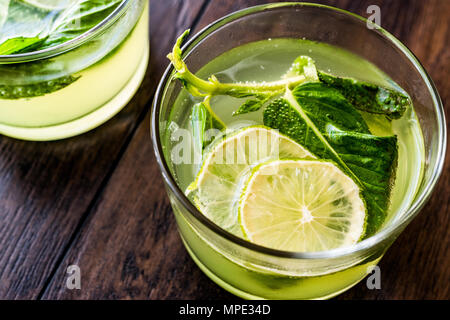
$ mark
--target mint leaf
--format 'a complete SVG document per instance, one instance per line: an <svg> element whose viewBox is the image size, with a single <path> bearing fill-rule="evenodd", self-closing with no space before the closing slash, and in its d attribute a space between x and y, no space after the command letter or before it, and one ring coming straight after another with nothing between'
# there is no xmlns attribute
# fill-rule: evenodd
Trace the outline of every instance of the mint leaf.
<svg viewBox="0 0 450 320"><path fill-rule="evenodd" d="M291 67L284 77L284 78L288 78L300 75L304 75L307 81L311 82L315 82L319 81L318 74L316 68L315 63L313 59L307 56L299 56L293 63Z"/></svg>
<svg viewBox="0 0 450 320"><path fill-rule="evenodd" d="M192 107L190 119L191 121L194 149L196 153L201 154L206 146L211 143L214 137L209 135L207 131L211 129L224 130L226 126L217 116L212 110L209 104L209 97L202 102L196 104Z"/></svg>
<svg viewBox="0 0 450 320"><path fill-rule="evenodd" d="M21 53L23 52L32 51L39 47L46 39L42 39L38 37L26 38L22 37L15 38L9 39L4 42L0 45L0 55L8 55Z"/></svg>
<svg viewBox="0 0 450 320"><path fill-rule="evenodd" d="M380 137L371 134L364 120L358 112L339 91L321 83L308 83L298 86L292 91L288 89L283 97L273 102L264 111L264 124L287 135L308 149L319 158L332 160L361 187L361 193L367 204L368 215L366 237L375 233L384 221L389 203L389 197L396 167L397 155L397 140L396 136Z"/></svg>
<svg viewBox="0 0 450 320"><path fill-rule="evenodd" d="M13 54L41 50L64 43L77 37L96 26L109 16L120 4L123 0L79 0L72 2L70 6L63 10L59 10L47 11L19 1L12 1L4 10L5 4L0 3L0 48L3 47L4 54ZM3 28L1 24L3 20ZM25 45L28 43L32 45Z"/></svg>
<svg viewBox="0 0 450 320"><path fill-rule="evenodd" d="M351 103L358 109L367 112L377 114L383 114L387 116L391 119L398 119L403 115L410 103L410 98L398 91L382 87L369 83L349 78L341 78L319 71L318 75L320 80L329 86L336 89Z"/></svg>
<svg viewBox="0 0 450 320"><path fill-rule="evenodd" d="M204 140L206 128L207 114L206 108L203 103L197 103L192 107L191 116L192 133L193 139L193 143L194 151L198 154L202 154L204 147Z"/></svg>
<svg viewBox="0 0 450 320"><path fill-rule="evenodd" d="M76 77L72 76L66 76L54 80L41 82L36 83L27 85L0 85L0 99L15 99L28 98L45 95L62 89L66 87L74 82L80 78L80 76Z"/></svg>
<svg viewBox="0 0 450 320"><path fill-rule="evenodd" d="M2 12L0 16L3 16L3 23L0 30L0 45L4 45L6 41L25 39L35 40L37 44L41 44L40 40L46 38L50 29L56 19L57 13L53 12L44 11L23 1L13 0L15 1L6 1L7 3L0 5ZM21 48L21 52L28 52L39 49L33 46ZM11 52L17 53L19 50L11 50ZM6 0L1 0L2 2Z"/></svg>
<svg viewBox="0 0 450 320"><path fill-rule="evenodd" d="M254 112L259 110L271 100L275 97L279 95L282 91L277 92L276 90L274 93L270 93L266 95L258 96L257 94L256 98L258 99L250 99L243 103L237 110L233 112L233 116Z"/></svg>
<svg viewBox="0 0 450 320"><path fill-rule="evenodd" d="M106 18L110 14L111 14L122 1L123 0L98 0L94 1L90 0L79 1L75 6L68 8L65 13L61 15L61 17L57 19L56 24L57 27L53 29L60 32L75 33L84 32L90 29Z"/></svg>
<svg viewBox="0 0 450 320"><path fill-rule="evenodd" d="M240 106L237 110L233 112L233 116L244 114L257 111L263 106L266 100L265 99L261 100L249 99L251 100L248 100Z"/></svg>
<svg viewBox="0 0 450 320"><path fill-rule="evenodd" d="M43 43L41 49L43 49L64 43L81 35L96 26L112 13L123 0L98 0L94 1L90 0L82 0L65 10L56 20L49 34L47 41Z"/></svg>

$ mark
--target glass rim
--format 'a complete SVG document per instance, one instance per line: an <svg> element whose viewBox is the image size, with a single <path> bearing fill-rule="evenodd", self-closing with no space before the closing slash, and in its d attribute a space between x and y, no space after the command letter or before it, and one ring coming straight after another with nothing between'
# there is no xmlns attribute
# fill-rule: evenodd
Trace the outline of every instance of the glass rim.
<svg viewBox="0 0 450 320"><path fill-rule="evenodd" d="M447 132L445 124L445 115L442 102L433 81L415 55L393 35L379 26L374 24L363 17L345 10L325 5L300 2L283 2L254 6L231 13L209 24L192 37L182 46L183 58L190 54L191 50L207 36L219 28L244 16L265 10L288 7L316 7L334 11L376 26L373 31L379 31L405 55L419 72L432 97L438 124L438 135L439 141L436 161L434 165L434 170L422 192L416 194L414 201L408 208L403 217L370 237L350 246L323 251L313 252L298 252L278 250L252 243L225 230L210 220L195 207L178 186L165 160L159 132L159 124L160 106L164 96L166 86L172 79L174 69L171 63L167 68L157 87L151 110L151 133L154 152L164 180L176 197L192 216L211 231L239 246L263 254L282 258L303 259L319 259L336 258L361 252L374 246L388 239L393 235L400 231L418 214L430 197L438 181L443 169L447 140Z"/></svg>
<svg viewBox="0 0 450 320"><path fill-rule="evenodd" d="M58 45L41 50L17 54L7 55L0 55L0 64L7 63L21 63L45 59L47 59L74 49L80 46L90 40L115 23L128 8L132 1L130 0L123 0L106 18L96 25L82 34L68 41L62 43Z"/></svg>

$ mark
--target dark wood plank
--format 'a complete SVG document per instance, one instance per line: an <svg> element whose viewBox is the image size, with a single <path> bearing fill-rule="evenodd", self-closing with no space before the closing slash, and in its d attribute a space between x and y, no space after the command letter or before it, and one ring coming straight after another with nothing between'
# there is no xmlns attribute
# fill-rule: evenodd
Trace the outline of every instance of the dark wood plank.
<svg viewBox="0 0 450 320"><path fill-rule="evenodd" d="M157 0L151 2L151 27L154 38L151 42L153 54L147 76L140 90L129 105L115 118L93 132L71 139L50 143L34 143L18 141L4 137L0 137L0 227L0 299L24 299L37 298L43 289L70 242L73 238L96 197L110 175L136 127L147 109L157 80L166 64L161 58L179 31L191 25L202 5L202 1L195 0L185 1L171 1Z"/></svg>
<svg viewBox="0 0 450 320"><path fill-rule="evenodd" d="M222 290L203 275L188 256L181 243L153 154L148 133L149 129L148 117L140 126L119 165L97 203L85 226L62 262L44 296L47 299L91 299L118 298L131 299L135 298L154 299L233 299L234 297ZM397 299L448 298L449 269L448 230L450 164L446 164L444 176L438 187L441 192L435 194L428 205L394 245L381 263L382 275L382 290L369 291L363 283L339 297L342 299ZM449 68L447 28L434 25L439 21L444 25L448 15L438 0L424 2L419 0L409 1L369 0L331 0L318 2L337 6L364 15L368 5L377 4L382 8L382 25L391 31L415 51L435 80L445 104L449 101L449 85L446 72ZM238 9L268 1L220 1L212 0L198 24L202 27L223 15ZM65 289L66 267L72 264L80 265L82 275L82 289L77 292ZM418 33L424 37L416 38Z"/></svg>

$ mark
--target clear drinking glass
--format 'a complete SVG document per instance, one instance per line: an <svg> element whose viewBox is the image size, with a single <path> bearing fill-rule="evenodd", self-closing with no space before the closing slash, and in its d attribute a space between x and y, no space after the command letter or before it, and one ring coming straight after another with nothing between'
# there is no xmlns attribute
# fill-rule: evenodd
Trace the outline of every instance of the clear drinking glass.
<svg viewBox="0 0 450 320"><path fill-rule="evenodd" d="M122 109L134 95L143 79L147 67L149 55L148 26L149 20L147 0L123 0L107 18L80 36L57 46L34 52L0 56L0 134L27 140L53 140L65 138L80 134L94 128L108 120Z"/></svg>
<svg viewBox="0 0 450 320"><path fill-rule="evenodd" d="M184 56L191 70L196 71L215 57L235 47L254 41L272 38L304 38L341 47L355 53L376 65L410 94L422 129L425 146L425 160L423 164L423 174L418 190L410 207L403 211L395 213L395 218L388 221L377 234L352 246L325 251L308 253L273 250L246 241L224 230L205 217L186 197L177 184L177 177L171 162L166 128L174 102L182 89L178 81L173 78L174 70L170 65L161 81L153 104L152 123L152 138L155 152L165 183L184 245L195 262L212 280L225 289L240 297L251 299L321 299L333 297L353 286L366 276L369 267L376 265L390 245L419 212L429 197L442 170L446 145L446 125L441 101L432 81L414 55L393 36L381 28L369 29L364 18L336 8L306 3L282 3L253 7L231 14L209 25L189 41L183 48ZM171 115L171 120L176 122L177 116Z"/></svg>

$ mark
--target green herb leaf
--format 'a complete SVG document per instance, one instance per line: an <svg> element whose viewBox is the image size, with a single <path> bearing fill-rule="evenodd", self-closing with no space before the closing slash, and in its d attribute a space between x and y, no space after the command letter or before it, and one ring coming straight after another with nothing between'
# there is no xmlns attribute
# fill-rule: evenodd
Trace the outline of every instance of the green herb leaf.
<svg viewBox="0 0 450 320"><path fill-rule="evenodd" d="M1 52L8 52L2 54L11 54L41 50L61 44L77 37L96 26L110 15L120 4L122 0L80 0L73 1L71 5L63 10L49 11L18 1L13 1L9 6L9 11L0 35L0 48L4 47ZM0 11L0 24L4 14Z"/></svg>
<svg viewBox="0 0 450 320"><path fill-rule="evenodd" d="M80 78L80 76L77 77L73 76L66 76L54 80L42 82L26 85L0 85L0 99L15 99L28 98L45 95L62 89L66 87L74 82Z"/></svg>
<svg viewBox="0 0 450 320"><path fill-rule="evenodd" d="M6 10L3 9L6 16L0 30L0 46L2 46L9 42L8 47L14 42L20 45L23 40L30 41L33 46L24 46L17 49L19 50L10 50L11 54L19 52L28 52L38 50L40 45L43 43L46 38L51 27L56 19L57 13L53 12L44 11L25 2L15 0L13 1L8 1L8 6Z"/></svg>
<svg viewBox="0 0 450 320"><path fill-rule="evenodd" d="M205 108L204 103L197 103L192 107L191 116L191 121L193 141L194 152L198 154L202 154L204 147L204 138L206 129L207 113L206 106Z"/></svg>
<svg viewBox="0 0 450 320"><path fill-rule="evenodd" d="M297 86L293 91L287 90L284 97L273 102L264 111L264 124L268 126L279 130L307 148L319 158L332 160L361 187L361 193L367 204L368 215L366 237L374 233L385 220L391 187L395 172L397 157L397 140L396 136L380 137L372 135L362 117L339 91L322 83L308 83Z"/></svg>
<svg viewBox="0 0 450 320"><path fill-rule="evenodd" d="M301 75L305 76L306 80L310 82L318 82L319 80L318 73L316 69L315 63L313 59L307 56L299 56L293 63L290 69L284 77L285 79Z"/></svg>
<svg viewBox="0 0 450 320"><path fill-rule="evenodd" d="M65 10L56 20L46 42L43 44L41 49L58 45L75 38L96 26L113 12L122 1L123 0L98 0L94 1L90 0L82 0Z"/></svg>
<svg viewBox="0 0 450 320"><path fill-rule="evenodd" d="M403 115L410 103L410 98L399 91L382 87L362 81L349 78L341 78L319 71L318 75L320 80L329 86L336 89L351 103L358 109L366 112L378 114L383 114L387 116L391 119L398 119Z"/></svg>
<svg viewBox="0 0 450 320"><path fill-rule="evenodd" d="M201 154L206 146L208 146L212 141L215 135L208 134L210 129L222 130L226 128L225 124L218 118L211 108L209 101L209 96L204 101L196 104L192 108L190 117L191 121L194 150L196 153Z"/></svg>
<svg viewBox="0 0 450 320"><path fill-rule="evenodd" d="M248 100L240 106L237 110L233 112L233 116L244 114L257 111L265 104L266 100L267 99L259 100L252 99Z"/></svg>
<svg viewBox="0 0 450 320"><path fill-rule="evenodd" d="M9 39L4 42L0 45L0 55L8 55L21 53L35 50L38 47L47 39L42 39L38 37L27 38L21 37L15 38Z"/></svg>

